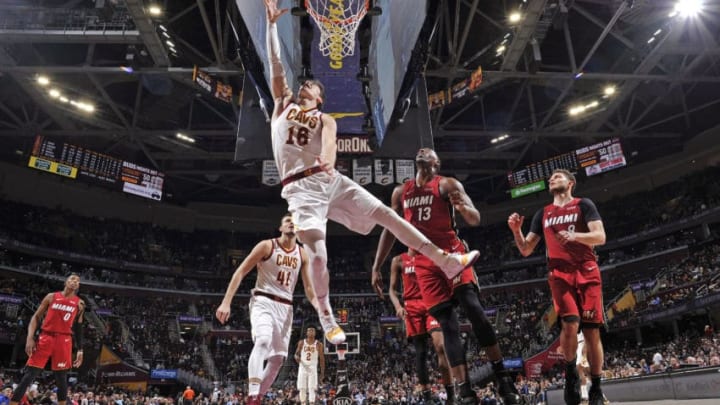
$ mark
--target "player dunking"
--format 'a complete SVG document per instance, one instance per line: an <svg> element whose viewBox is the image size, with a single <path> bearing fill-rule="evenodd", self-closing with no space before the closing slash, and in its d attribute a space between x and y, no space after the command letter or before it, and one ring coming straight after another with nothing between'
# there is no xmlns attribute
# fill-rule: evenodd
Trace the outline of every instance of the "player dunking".
<svg viewBox="0 0 720 405"><path fill-rule="evenodd" d="M217 319L222 323L228 322L232 300L244 277L257 265L258 273L256 282L249 305L250 310L251 332L254 345L248 360L248 405L259 404L261 396L265 394L275 380L284 361L287 356L293 321L293 294L299 275L302 277L306 296L312 302L314 298L308 274L308 260L304 249L296 243L293 223L290 214L286 214L282 219L279 229L281 236L275 239L264 240L258 243L235 271L229 284L222 302L216 312ZM267 364L263 367L265 360Z"/></svg>
<svg viewBox="0 0 720 405"><path fill-rule="evenodd" d="M320 381L324 381L325 369L324 347L322 343L315 338L316 332L315 328L309 327L306 331L306 338L299 341L294 356L299 365L297 380L297 387L299 391L300 401L301 405L306 405L308 402L314 405L318 386L318 363L320 366Z"/></svg>
<svg viewBox="0 0 720 405"><path fill-rule="evenodd" d="M28 333L26 343L26 352L29 357L27 364L27 371L13 393L10 404L16 405L20 402L28 387L43 370L48 360L51 359L51 367L54 373L57 390L58 405L66 405L68 388L67 383L67 370L72 367L79 367L83 361L83 329L82 324L85 304L77 295L80 285L80 276L74 273L66 278L63 291L50 293L45 297L32 317L28 326ZM34 339L40 320L44 316L37 344ZM76 344L77 349L76 360L72 362L72 352L73 340Z"/></svg>
<svg viewBox="0 0 720 405"><path fill-rule="evenodd" d="M604 355L599 330L604 323L601 276L594 247L605 243L606 237L602 220L593 202L586 198L574 198L571 193L576 183L575 175L566 170L555 170L549 180L549 189L554 202L537 211L532 220L529 233L525 236L521 231L524 217L515 212L508 217L508 226L512 230L517 247L523 256L530 255L539 242L541 235L545 236L549 274L549 283L555 310L561 320L560 344L566 361L566 382L564 396L567 404L576 405L581 402L580 381L574 357L578 344L578 329L582 328L589 362L592 384L589 394L589 405L603 405L603 398L600 383Z"/></svg>
<svg viewBox="0 0 720 405"><path fill-rule="evenodd" d="M430 335L438 360L438 367L441 373L447 395L446 403L454 404L454 387L445 352L443 334L439 323L430 314L422 298L415 274L415 257L404 253L393 258L390 273L389 296L398 317L404 320L408 340L412 341L416 351L416 370L419 383L422 387L423 400L428 404L431 400L431 390L429 374L427 364L427 336ZM402 280L402 295L405 305L401 304L396 292L399 280Z"/></svg>
<svg viewBox="0 0 720 405"><path fill-rule="evenodd" d="M467 268L456 277L449 277L428 259L422 251L418 252L410 246L411 252L415 257L415 272L423 300L429 311L441 325L443 333L447 358L452 374L459 383L459 393L463 403L474 404L477 400L469 380L464 347L460 341L459 321L453 307L453 300L458 301L467 315L480 346L485 348L497 379L500 394L506 404L519 404L519 396L509 373L504 369L502 356L493 327L488 320L479 301L477 281L472 267ZM465 192L461 183L455 179L438 175L440 161L433 149L421 148L416 157L417 177L395 188L392 195L392 207L403 214L406 220L419 229L437 245L449 252L461 253L466 251L464 243L459 239L455 226L455 212L459 213L470 226L477 226L480 222L480 214ZM372 284L382 298L382 286L381 267L392 247L395 239L385 230L381 235L372 273Z"/></svg>
<svg viewBox="0 0 720 405"><path fill-rule="evenodd" d="M265 0L267 11L267 46L272 84L272 94L275 106L271 122L271 131L274 159L283 180L282 197L286 199L296 225L298 238L307 247L313 284L318 300L313 303L328 341L337 345L345 340L345 335L335 320L329 300L329 273L327 268L326 225L328 218L362 234L367 234L378 224L389 230L406 245L422 253L438 265L452 278L474 262L480 254L476 250L465 254L449 254L436 246L432 242L366 190L334 169L337 149L336 138L336 122L332 117L319 111L325 97L323 85L315 80L306 81L300 87L296 98L289 89L280 55L280 44L275 23L288 9L277 9L277 0Z"/></svg>

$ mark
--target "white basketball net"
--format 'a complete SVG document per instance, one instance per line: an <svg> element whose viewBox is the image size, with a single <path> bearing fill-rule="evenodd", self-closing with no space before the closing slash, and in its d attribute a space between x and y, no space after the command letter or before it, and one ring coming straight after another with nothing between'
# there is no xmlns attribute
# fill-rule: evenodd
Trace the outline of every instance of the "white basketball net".
<svg viewBox="0 0 720 405"><path fill-rule="evenodd" d="M305 7L315 22L320 32L319 48L323 56L331 56L344 57L353 55L355 50L356 32L368 9L368 0L305 0Z"/></svg>

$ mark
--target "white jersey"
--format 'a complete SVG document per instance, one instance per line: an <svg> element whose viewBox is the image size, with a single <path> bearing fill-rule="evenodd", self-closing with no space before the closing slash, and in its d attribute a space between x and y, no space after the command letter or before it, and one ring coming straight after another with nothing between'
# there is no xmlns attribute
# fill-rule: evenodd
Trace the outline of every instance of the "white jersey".
<svg viewBox="0 0 720 405"><path fill-rule="evenodd" d="M291 101L282 111L279 116L272 120L271 125L272 144L274 159L278 169L281 180L318 165L322 147L321 133L322 129L321 112L316 109L305 111L297 104Z"/></svg>
<svg viewBox="0 0 720 405"><path fill-rule="evenodd" d="M272 240L273 247L270 256L262 261L258 265L258 274L256 284L253 293L259 291L292 301L293 295L302 263L301 248L298 244L291 250L287 251L282 247L277 239Z"/></svg>
<svg viewBox="0 0 720 405"><path fill-rule="evenodd" d="M303 341L300 355L301 357L300 365L310 368L317 368L319 355L318 353L319 349L318 340L315 340L312 344L308 343L306 339L303 339Z"/></svg>

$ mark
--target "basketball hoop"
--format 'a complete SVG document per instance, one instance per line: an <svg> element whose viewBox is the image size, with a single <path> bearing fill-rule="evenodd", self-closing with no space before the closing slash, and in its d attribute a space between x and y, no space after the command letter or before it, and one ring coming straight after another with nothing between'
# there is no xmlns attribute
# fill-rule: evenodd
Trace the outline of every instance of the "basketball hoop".
<svg viewBox="0 0 720 405"><path fill-rule="evenodd" d="M313 19L320 32L319 48L323 56L328 56L340 58L353 55L355 49L356 33L360 23L367 13L369 6L369 0L305 0L305 6L308 12Z"/></svg>

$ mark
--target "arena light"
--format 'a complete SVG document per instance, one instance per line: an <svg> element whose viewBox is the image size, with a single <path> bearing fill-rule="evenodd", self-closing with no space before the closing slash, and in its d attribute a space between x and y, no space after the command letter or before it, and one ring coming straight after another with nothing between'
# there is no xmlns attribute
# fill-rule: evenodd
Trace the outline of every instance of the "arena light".
<svg viewBox="0 0 720 405"><path fill-rule="evenodd" d="M174 43L169 40L165 41L168 46L172 48L176 47L175 46Z"/></svg>
<svg viewBox="0 0 720 405"><path fill-rule="evenodd" d="M509 13L508 20L509 22L514 24L515 23L519 23L522 18L522 16L520 12L515 11L510 14Z"/></svg>
<svg viewBox="0 0 720 405"><path fill-rule="evenodd" d="M508 138L510 136L507 134L503 134L499 136L492 139L491 138L491 143L494 144L495 144L504 140Z"/></svg>
<svg viewBox="0 0 720 405"><path fill-rule="evenodd" d="M164 25L160 24L158 26L162 31L166 32L167 30L167 29Z"/></svg>
<svg viewBox="0 0 720 405"><path fill-rule="evenodd" d="M616 92L616 87L613 85L609 85L604 88L604 95L607 96L611 96L615 94Z"/></svg>
<svg viewBox="0 0 720 405"><path fill-rule="evenodd" d="M151 5L148 7L148 11L150 15L155 16L160 16L162 13L162 8L157 5Z"/></svg>
<svg viewBox="0 0 720 405"><path fill-rule="evenodd" d="M60 101L64 103L68 103L70 101L67 97L63 96L61 96L59 97L59 101Z"/></svg>
<svg viewBox="0 0 720 405"><path fill-rule="evenodd" d="M574 116L584 112L586 110L586 106L582 105L576 105L578 106L571 107L569 110L569 114L572 116Z"/></svg>
<svg viewBox="0 0 720 405"><path fill-rule="evenodd" d="M195 139L186 135L182 133L178 132L177 134L176 132L176 138L191 143L195 143L196 141Z"/></svg>
<svg viewBox="0 0 720 405"><path fill-rule="evenodd" d="M506 49L506 47L505 45L501 45L497 48L496 52L498 55L503 53Z"/></svg>
<svg viewBox="0 0 720 405"><path fill-rule="evenodd" d="M37 83L41 85L41 86L45 86L49 84L50 82L49 78L46 76L42 76L42 75L37 77Z"/></svg>
<svg viewBox="0 0 720 405"><path fill-rule="evenodd" d="M649 44L650 44L655 41L655 37L654 36L650 38L647 42Z"/></svg>
<svg viewBox="0 0 720 405"><path fill-rule="evenodd" d="M168 39L170 39L171 38L169 34L165 31L162 31L162 35Z"/></svg>
<svg viewBox="0 0 720 405"><path fill-rule="evenodd" d="M59 98L61 95L60 91L57 89L51 89L49 92L50 97L55 98Z"/></svg>
<svg viewBox="0 0 720 405"><path fill-rule="evenodd" d="M681 16L686 17L695 17L702 11L703 7L703 0L678 0L675 6L673 12L669 15L672 17L679 14Z"/></svg>

